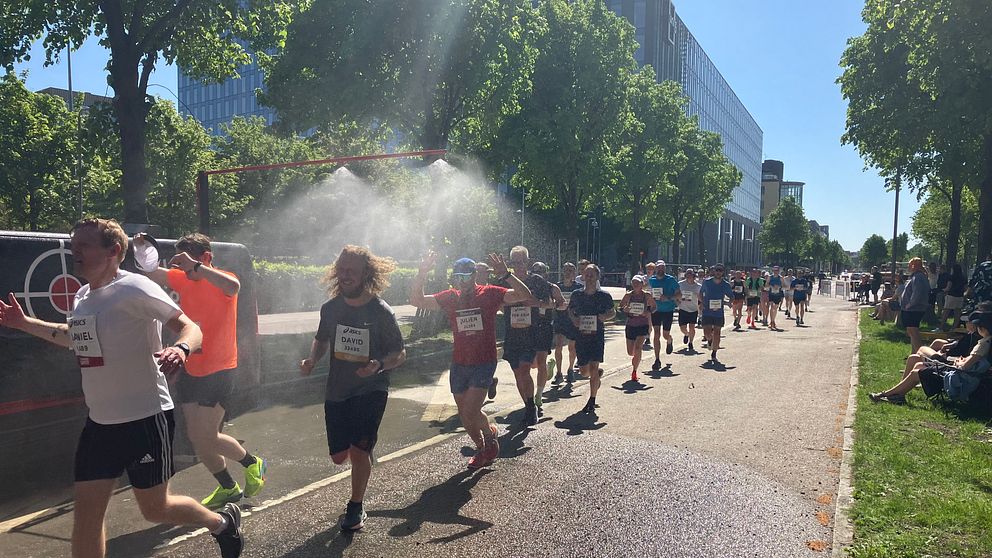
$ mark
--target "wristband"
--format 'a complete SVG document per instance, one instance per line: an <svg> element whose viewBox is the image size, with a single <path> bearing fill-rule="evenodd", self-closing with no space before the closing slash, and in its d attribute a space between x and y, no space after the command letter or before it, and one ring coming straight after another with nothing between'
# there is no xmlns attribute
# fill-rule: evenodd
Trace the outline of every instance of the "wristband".
<svg viewBox="0 0 992 558"><path fill-rule="evenodd" d="M507 271L504 275L500 277L499 282L505 282L512 274L512 272L511 271Z"/></svg>
<svg viewBox="0 0 992 558"><path fill-rule="evenodd" d="M379 365L375 373L376 375L380 374L385 371L384 366L384 362L380 360Z"/></svg>

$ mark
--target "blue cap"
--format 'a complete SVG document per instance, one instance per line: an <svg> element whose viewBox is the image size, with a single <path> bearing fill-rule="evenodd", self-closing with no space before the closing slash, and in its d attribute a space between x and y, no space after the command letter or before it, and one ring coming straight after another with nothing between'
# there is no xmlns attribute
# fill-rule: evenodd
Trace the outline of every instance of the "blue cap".
<svg viewBox="0 0 992 558"><path fill-rule="evenodd" d="M475 273L476 269L476 262L469 258L461 258L454 262L453 269L453 273Z"/></svg>

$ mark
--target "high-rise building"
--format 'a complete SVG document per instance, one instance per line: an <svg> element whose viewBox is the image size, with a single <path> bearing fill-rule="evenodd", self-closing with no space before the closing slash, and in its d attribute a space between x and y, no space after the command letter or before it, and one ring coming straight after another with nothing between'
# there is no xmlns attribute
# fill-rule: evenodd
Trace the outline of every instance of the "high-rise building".
<svg viewBox="0 0 992 558"><path fill-rule="evenodd" d="M258 103L255 93L257 89L264 89L264 73L253 60L250 64L238 67L238 77L230 78L220 83L205 83L190 77L180 69L178 76L178 86L179 108L182 113L192 115L204 126L216 134L222 133L222 125L229 123L237 116L261 116L270 124L275 120L275 113L273 109L262 106Z"/></svg>
<svg viewBox="0 0 992 558"><path fill-rule="evenodd" d="M777 208L781 201L787 197L791 197L802 207L805 182L789 181L784 181L784 165L781 161L765 160L762 165L761 200L761 221L763 222L772 211Z"/></svg>
<svg viewBox="0 0 992 558"><path fill-rule="evenodd" d="M722 261L735 264L752 265L759 263L760 255L756 240L761 218L762 130L679 16L672 0L605 0L609 8L629 21L635 28L635 36L640 46L635 54L638 63L652 65L659 80L671 80L680 83L689 100L686 112L698 118L700 128L720 134L727 157L744 175L721 219L705 227L702 237L693 232L687 240L687 259L694 261L700 252L700 242L707 262Z"/></svg>

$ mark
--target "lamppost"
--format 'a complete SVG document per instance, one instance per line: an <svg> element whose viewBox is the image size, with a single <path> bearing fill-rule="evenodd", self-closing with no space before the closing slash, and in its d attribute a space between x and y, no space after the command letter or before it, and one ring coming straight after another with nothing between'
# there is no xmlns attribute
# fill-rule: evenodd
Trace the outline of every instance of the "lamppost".
<svg viewBox="0 0 992 558"><path fill-rule="evenodd" d="M731 258L731 246L733 238L733 232L729 230L723 232L726 237L725 243L724 257L723 259L724 263L729 265Z"/></svg>
<svg viewBox="0 0 992 558"><path fill-rule="evenodd" d="M598 223L595 217L587 217L587 233L586 246L587 256L590 260L594 260L594 253L593 246L590 241L591 238L590 233L593 231L598 230Z"/></svg>
<svg viewBox="0 0 992 558"><path fill-rule="evenodd" d="M893 225L892 250L891 272L893 284L895 283L897 243L898 227L898 221L899 199L901 187L901 167L897 167L895 179L895 201Z"/></svg>
<svg viewBox="0 0 992 558"><path fill-rule="evenodd" d="M524 244L524 219L525 201L526 187L521 186L521 207L520 211L521 217L521 238L520 245L523 246Z"/></svg>

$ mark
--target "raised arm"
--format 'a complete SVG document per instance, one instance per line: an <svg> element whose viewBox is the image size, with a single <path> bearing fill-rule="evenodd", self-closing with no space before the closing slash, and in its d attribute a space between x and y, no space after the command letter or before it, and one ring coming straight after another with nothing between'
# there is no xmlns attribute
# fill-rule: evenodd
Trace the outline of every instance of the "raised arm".
<svg viewBox="0 0 992 558"><path fill-rule="evenodd" d="M440 306L433 295L424 295L424 286L428 272L436 265L436 253L430 250L422 260L418 269L418 273L412 282L409 293L409 300L410 304L418 308L433 311L440 310Z"/></svg>
<svg viewBox="0 0 992 558"><path fill-rule="evenodd" d="M64 323L57 323L47 322L34 318L25 315L22 308L13 293L8 294L8 304L0 300L0 326L19 330L59 346L67 348L71 346L68 334L68 325Z"/></svg>
<svg viewBox="0 0 992 558"><path fill-rule="evenodd" d="M498 254L493 253L489 255L489 263L496 274L501 277L505 276L507 281L510 286L509 290L505 293L503 302L506 304L512 304L522 302L536 303L537 302L527 286L517 277L513 274L508 272L507 266L503 258Z"/></svg>
<svg viewBox="0 0 992 558"><path fill-rule="evenodd" d="M240 289L240 283L238 279L232 275L224 273L212 267L203 265L201 262L191 257L186 252L182 252L173 257L169 263L170 267L182 270L192 279L196 280L203 279L220 289L226 296L231 297L237 294Z"/></svg>

